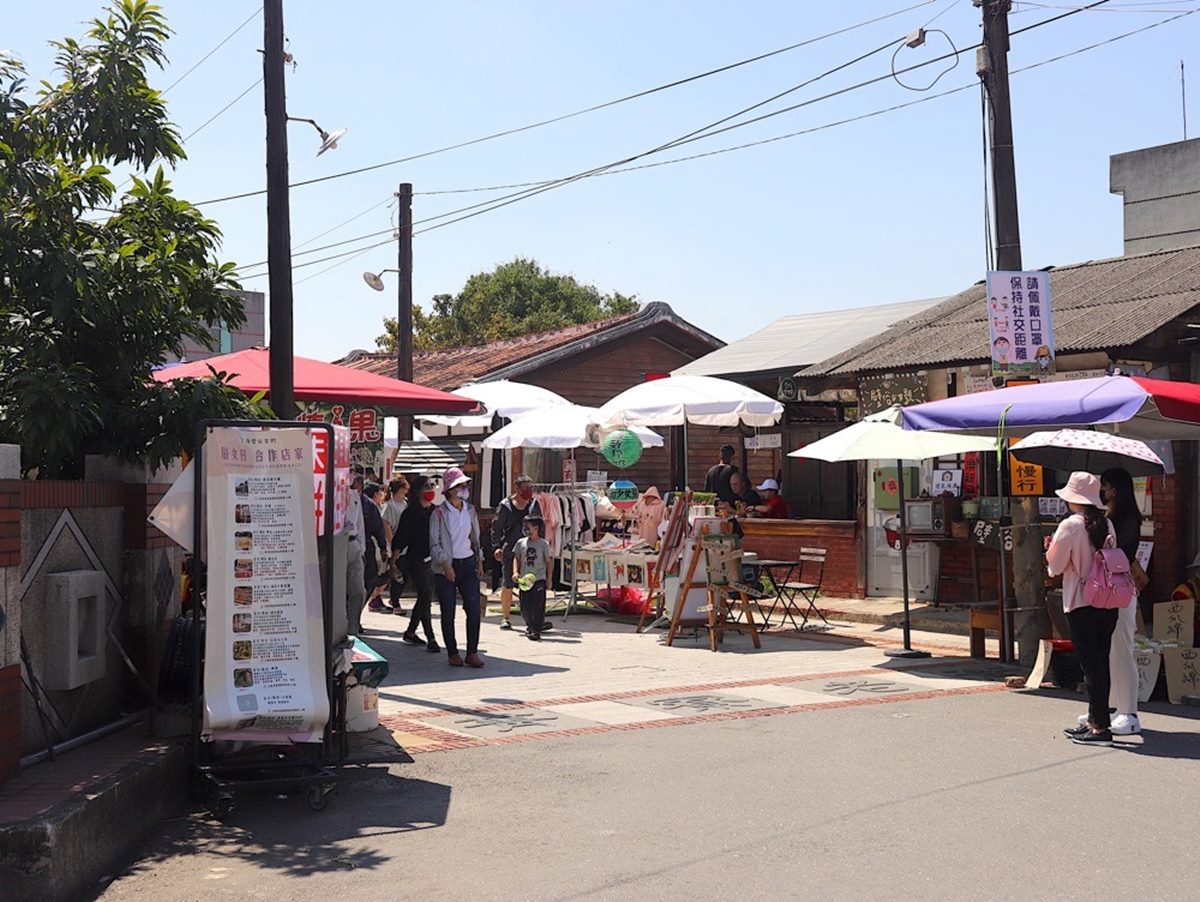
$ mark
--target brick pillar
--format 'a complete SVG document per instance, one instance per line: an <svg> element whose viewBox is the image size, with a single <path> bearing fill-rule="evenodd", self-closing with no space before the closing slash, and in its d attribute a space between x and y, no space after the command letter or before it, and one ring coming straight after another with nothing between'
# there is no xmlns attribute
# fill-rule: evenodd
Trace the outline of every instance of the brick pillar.
<svg viewBox="0 0 1200 902"><path fill-rule="evenodd" d="M17 772L21 753L21 688L19 655L20 613L15 603L20 581L21 545L21 514L22 484L20 480L20 447L15 445L0 445L0 785Z"/></svg>
<svg viewBox="0 0 1200 902"><path fill-rule="evenodd" d="M0 669L0 785L18 772L21 753L21 695L20 664L14 664Z"/></svg>
<svg viewBox="0 0 1200 902"><path fill-rule="evenodd" d="M1154 546L1149 573L1152 578L1147 593L1150 601L1155 603L1168 600L1171 591L1185 575L1185 569L1190 562L1186 552L1187 540L1187 513L1185 501L1184 481L1179 471L1173 475L1152 477L1151 488L1154 528ZM1177 457L1177 466L1182 462Z"/></svg>

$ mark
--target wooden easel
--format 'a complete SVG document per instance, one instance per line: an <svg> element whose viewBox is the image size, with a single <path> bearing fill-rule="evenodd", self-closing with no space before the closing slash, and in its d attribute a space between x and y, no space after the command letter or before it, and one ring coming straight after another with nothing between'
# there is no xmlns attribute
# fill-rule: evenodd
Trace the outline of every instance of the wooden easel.
<svg viewBox="0 0 1200 902"><path fill-rule="evenodd" d="M667 621L665 609L666 602L664 585L667 574L678 565L687 528L687 515L691 505L692 493L688 490L678 497L671 509L666 532L663 539L657 564L648 576L648 601L654 601L654 618L649 625L645 625L646 615L650 607L649 602L640 616L637 630L640 634L645 629L651 629Z"/></svg>
<svg viewBox="0 0 1200 902"><path fill-rule="evenodd" d="M707 592L706 621L688 621L708 628L710 650L716 651L725 631L748 629L755 649L762 647L760 638L753 616L748 593L740 583L742 554L739 538L726 534L703 534L696 537L699 544L691 558L681 581L666 645L673 645L674 638L685 621L684 615L690 590L704 586ZM745 623L738 623L733 617L734 609L731 599L734 595L738 598L746 618ZM706 575L704 581L696 582L696 571L702 555L705 560Z"/></svg>

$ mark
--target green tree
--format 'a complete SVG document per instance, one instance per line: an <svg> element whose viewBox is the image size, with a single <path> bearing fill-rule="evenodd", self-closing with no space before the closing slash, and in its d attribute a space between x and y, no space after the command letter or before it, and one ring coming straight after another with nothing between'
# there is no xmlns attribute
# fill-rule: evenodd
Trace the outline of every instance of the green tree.
<svg viewBox="0 0 1200 902"><path fill-rule="evenodd" d="M189 338L213 348L212 327L222 323L234 329L244 322L242 303L226 289L236 288L232 265L215 262L220 235L217 225L172 192L161 166L182 160L184 152L161 95L148 83L147 68L163 66L169 30L160 9L141 0L121 0L88 25L85 39L55 41L57 84L46 80L32 97L23 64L0 51L0 441L20 443L25 466L45 477L79 476L84 453L111 454L161 465L191 446L192 425L199 417L245 415L258 410L220 378L164 386L152 381L150 373ZM108 166L124 164L153 173L118 196Z"/></svg>
<svg viewBox="0 0 1200 902"><path fill-rule="evenodd" d="M517 258L486 272L471 276L457 295L441 294L433 296L430 313L414 304L414 348L425 349L468 346L587 322L636 311L639 305L636 297L618 293L602 294L595 286L581 284L572 276L552 273L531 259ZM396 318L384 318L385 333L377 338L378 350L395 353L396 348Z"/></svg>

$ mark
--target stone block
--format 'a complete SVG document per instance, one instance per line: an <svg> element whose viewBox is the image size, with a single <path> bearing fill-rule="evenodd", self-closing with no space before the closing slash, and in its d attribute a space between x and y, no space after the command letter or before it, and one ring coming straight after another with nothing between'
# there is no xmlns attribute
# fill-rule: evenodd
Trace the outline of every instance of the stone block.
<svg viewBox="0 0 1200 902"><path fill-rule="evenodd" d="M0 479L8 480L21 478L21 450L19 445L13 444L0 444Z"/></svg>
<svg viewBox="0 0 1200 902"><path fill-rule="evenodd" d="M102 678L105 673L107 636L106 631L106 595L103 573L91 570L77 570L50 574L47 578L46 650L43 681L47 689L56 690L73 689Z"/></svg>

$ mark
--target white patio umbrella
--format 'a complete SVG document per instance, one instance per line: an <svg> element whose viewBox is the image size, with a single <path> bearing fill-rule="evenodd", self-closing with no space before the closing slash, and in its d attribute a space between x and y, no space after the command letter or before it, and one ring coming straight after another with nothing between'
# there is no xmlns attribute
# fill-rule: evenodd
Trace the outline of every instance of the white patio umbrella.
<svg viewBox="0 0 1200 902"><path fill-rule="evenodd" d="M740 424L759 427L775 425L782 415L783 407L778 401L739 383L707 376L680 375L638 384L617 395L598 410L599 422L610 425L678 426L689 424L713 426L736 426Z"/></svg>
<svg viewBox="0 0 1200 902"><path fill-rule="evenodd" d="M549 449L571 449L579 447L597 447L603 435L612 429L602 429L597 425L597 409L589 407L571 404L566 406L558 406L520 417L487 438L482 443L484 448L503 449L526 447ZM660 435L644 426L627 427L636 434L644 447L661 447L665 442Z"/></svg>
<svg viewBox="0 0 1200 902"><path fill-rule="evenodd" d="M498 380L488 382L470 383L454 390L453 394L465 396L481 402L487 410L486 414L457 416L453 415L420 417L423 421L449 427L484 429L489 427L495 415L514 420L530 413L551 407L571 404L568 400L554 392L536 385L506 380Z"/></svg>
<svg viewBox="0 0 1200 902"><path fill-rule="evenodd" d="M896 406L874 414L831 435L789 453L789 457L816 459L832 463L865 460L895 460L899 471L903 471L903 461L915 461L965 453L997 450L995 439L985 437L924 431L906 431L899 425L900 407ZM889 654L906 657L927 657L928 653L912 649L907 554L907 530L904 503L904 481L902 477L899 481L899 515L904 614L903 631L904 649Z"/></svg>

